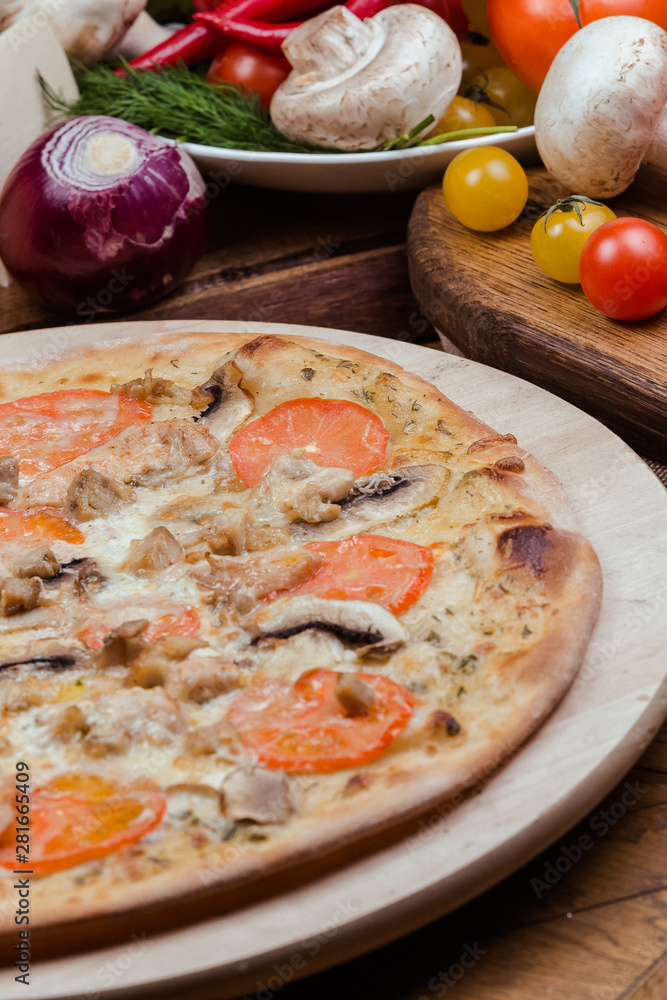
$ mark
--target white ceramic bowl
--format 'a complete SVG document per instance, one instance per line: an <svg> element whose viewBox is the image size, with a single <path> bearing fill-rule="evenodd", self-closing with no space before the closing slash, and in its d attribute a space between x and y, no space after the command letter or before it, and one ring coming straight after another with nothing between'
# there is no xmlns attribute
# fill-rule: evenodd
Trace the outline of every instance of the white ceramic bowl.
<svg viewBox="0 0 667 1000"><path fill-rule="evenodd" d="M203 172L209 174L222 185L232 181L248 185L281 190L317 193L386 193L419 189L441 179L447 165L456 154L465 149L485 145L500 145L526 164L539 162L534 135L534 127L530 126L513 133L498 133L436 145L385 152L330 154L273 153L242 151L183 142L180 146L188 151Z"/></svg>

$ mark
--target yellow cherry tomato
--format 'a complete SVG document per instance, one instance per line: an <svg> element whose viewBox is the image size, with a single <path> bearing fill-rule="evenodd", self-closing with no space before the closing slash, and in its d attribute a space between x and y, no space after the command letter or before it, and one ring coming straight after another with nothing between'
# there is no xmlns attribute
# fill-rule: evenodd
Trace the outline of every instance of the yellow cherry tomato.
<svg viewBox="0 0 667 1000"><path fill-rule="evenodd" d="M591 234L604 223L616 218L615 213L606 206L583 201L577 201L580 217L575 207L576 196L558 202L551 214L540 217L534 225L531 235L531 252L536 262L543 272L555 280L570 284L580 283L579 270L580 257L584 246Z"/></svg>
<svg viewBox="0 0 667 1000"><path fill-rule="evenodd" d="M473 230L488 232L502 229L514 221L524 208L528 195L528 182L524 170L513 156L500 147L489 145L466 150L458 154L449 164L443 179L443 193L446 204L454 216L464 225Z"/></svg>
<svg viewBox="0 0 667 1000"><path fill-rule="evenodd" d="M462 83L460 93L464 93L466 85L486 69L504 64L502 58L496 47L487 35L475 32L471 32L460 44L462 57Z"/></svg>
<svg viewBox="0 0 667 1000"><path fill-rule="evenodd" d="M487 127L493 127L496 123L493 117L485 105L463 97L457 96L452 101L442 118L438 121L429 134L434 136L453 131L464 129Z"/></svg>
<svg viewBox="0 0 667 1000"><path fill-rule="evenodd" d="M488 106L496 124L523 127L532 125L537 95L523 84L508 67L499 65L484 69L471 80L472 84L480 87L499 108Z"/></svg>

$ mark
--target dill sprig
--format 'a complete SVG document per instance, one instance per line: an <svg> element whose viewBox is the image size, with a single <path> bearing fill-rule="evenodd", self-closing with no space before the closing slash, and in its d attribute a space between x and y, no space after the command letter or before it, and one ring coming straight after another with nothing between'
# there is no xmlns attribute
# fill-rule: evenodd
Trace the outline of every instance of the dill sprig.
<svg viewBox="0 0 667 1000"><path fill-rule="evenodd" d="M280 152L312 154L326 152L344 155L347 151L291 141L275 127L267 110L261 107L258 95L239 90L234 84L210 83L201 75L183 65L162 67L149 71L136 71L123 62L124 75L118 75L109 65L73 66L80 93L79 99L70 103L57 94L40 78L46 102L51 109L63 117L83 115L106 115L126 120L150 132L179 141L231 149L273 153ZM422 132L434 121L431 114L408 132L369 151L387 151L425 146L486 134L517 131L515 126L498 126L452 132L429 138L422 138Z"/></svg>
<svg viewBox="0 0 667 1000"><path fill-rule="evenodd" d="M302 142L293 142L276 129L266 110L261 108L257 94L245 94L231 84L221 83L211 84L203 77L184 66L162 67L153 71L137 71L124 64L125 76L118 75L107 64L98 64L90 67L74 66L74 72L80 93L78 100L69 103L41 81L49 107L64 117L78 115L107 115L123 119L154 133L180 141L250 151L315 153L323 150Z"/></svg>

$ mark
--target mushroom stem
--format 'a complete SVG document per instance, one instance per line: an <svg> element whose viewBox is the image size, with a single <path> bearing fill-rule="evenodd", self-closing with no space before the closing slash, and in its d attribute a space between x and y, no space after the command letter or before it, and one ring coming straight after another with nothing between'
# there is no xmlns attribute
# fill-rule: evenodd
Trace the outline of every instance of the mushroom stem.
<svg viewBox="0 0 667 1000"><path fill-rule="evenodd" d="M143 10L138 16L119 43L104 57L108 59L114 59L120 54L129 60L137 57L170 38L175 33L175 29L167 27L158 23Z"/></svg>
<svg viewBox="0 0 667 1000"><path fill-rule="evenodd" d="M283 51L295 71L300 74L308 74L322 80L334 79L352 67L361 68L361 59L365 65L376 55L384 41L385 33L376 20L361 21L345 7L339 6L327 11L303 23L290 34L283 45Z"/></svg>

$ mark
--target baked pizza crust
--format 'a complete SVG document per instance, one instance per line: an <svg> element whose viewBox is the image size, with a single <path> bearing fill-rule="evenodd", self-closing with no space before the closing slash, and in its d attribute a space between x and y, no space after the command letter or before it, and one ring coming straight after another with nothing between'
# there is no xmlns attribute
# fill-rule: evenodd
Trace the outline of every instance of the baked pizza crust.
<svg viewBox="0 0 667 1000"><path fill-rule="evenodd" d="M147 345L135 340L64 352L37 373L20 362L8 364L0 379L0 402L46 391L69 388L108 389L111 381L123 383L151 368L155 377L173 378L190 389L202 383L216 365L235 352L249 389L256 395L255 417L295 395L296 384L304 395L333 395L331 379L321 386L300 376L305 351L360 366L359 371L337 368L333 373L352 374L351 382L339 381L338 397L355 399L347 389L379 393L360 384L359 373L375 377L378 365L386 383L419 402L418 433L401 436L402 408L393 422L382 402L368 400L391 430L387 467L419 463L434 444L423 431L429 413L454 431L462 455L474 443L487 442L469 454L484 457L478 464L511 511L483 514L485 536L497 539L487 567L490 577L510 567L523 587L537 588L550 613L543 637L526 651L502 655L493 668L494 697L490 699L488 683L473 695L465 715L475 723L447 742L446 763L440 750L429 757L420 741L412 745L410 736L399 736L380 759L346 774L362 773L357 789L339 789L304 815L294 814L282 828L272 826L270 842L239 846L233 841L209 845L196 852L180 850L171 869L162 872L143 858L126 851L121 864L101 867L102 875L77 886L66 871L33 881L36 930L59 944L80 944L79 932L94 927L95 934L109 933L113 923L140 922L143 929L151 913L176 922L183 919L191 901L193 917L203 907L226 908L259 891L273 891L347 857L346 851L371 849L412 817L481 785L521 746L560 701L576 675L598 615L603 583L598 561L589 543L573 530L564 494L555 476L523 449L447 399L432 385L394 364L352 347L303 338L290 342L271 335L248 342L248 334L168 334ZM524 465L521 474L502 470L508 452ZM475 523L474 519L460 531L465 546ZM5 935L14 933L12 921L1 927Z"/></svg>

